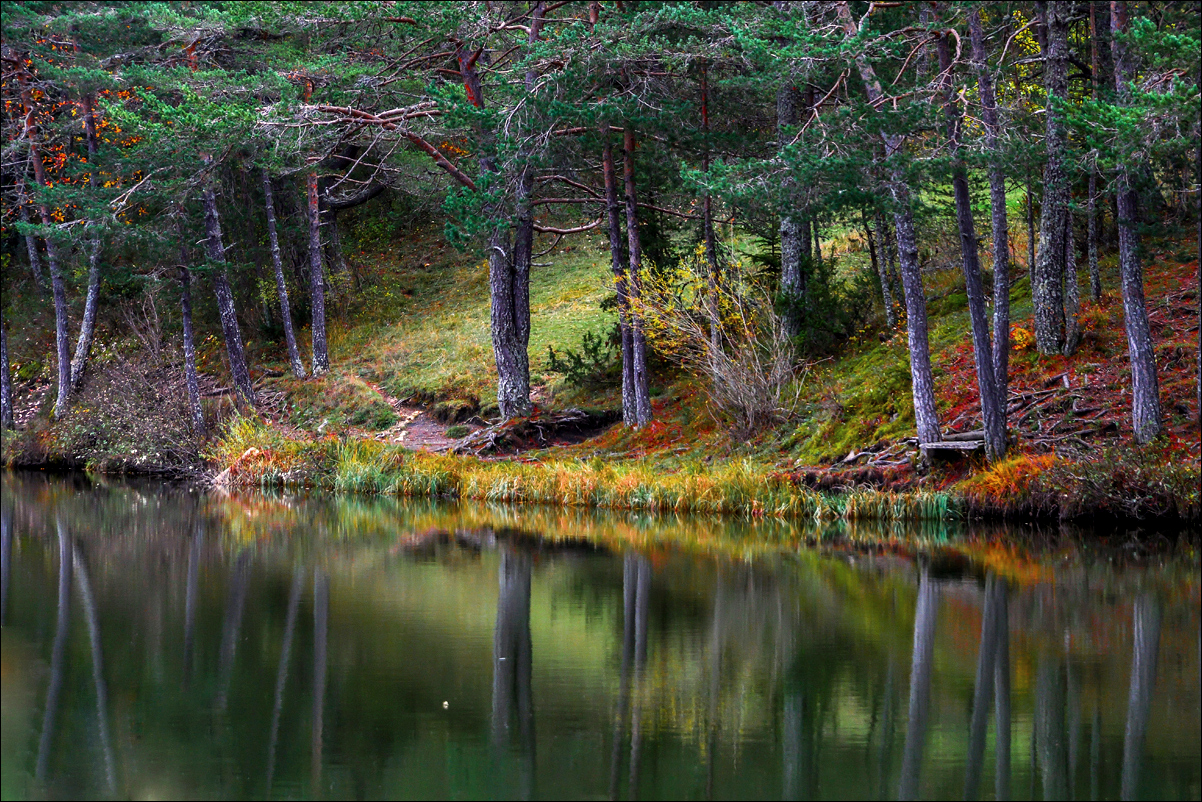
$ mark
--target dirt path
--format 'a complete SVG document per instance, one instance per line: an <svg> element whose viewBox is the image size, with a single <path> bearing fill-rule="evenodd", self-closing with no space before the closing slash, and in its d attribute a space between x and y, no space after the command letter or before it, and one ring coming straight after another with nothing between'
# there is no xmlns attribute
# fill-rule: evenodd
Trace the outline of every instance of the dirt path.
<svg viewBox="0 0 1202 802"><path fill-rule="evenodd" d="M426 411L419 407L408 405L384 391L380 386L362 379L365 386L380 396L394 411L401 420L386 430L370 435L365 435L384 442L400 445L408 449L440 453L449 450L458 440L447 436L448 426L437 421ZM473 431L478 427L467 425Z"/></svg>

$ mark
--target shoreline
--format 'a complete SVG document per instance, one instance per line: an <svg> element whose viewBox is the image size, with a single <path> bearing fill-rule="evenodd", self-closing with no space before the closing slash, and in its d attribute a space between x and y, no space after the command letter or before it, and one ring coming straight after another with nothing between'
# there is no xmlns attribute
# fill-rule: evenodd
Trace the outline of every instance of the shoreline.
<svg viewBox="0 0 1202 802"><path fill-rule="evenodd" d="M935 472L885 489L858 482L835 467L789 468L744 458L707 466L674 466L653 457L622 461L531 454L491 459L416 451L372 440L292 439L273 427L246 421L234 425L206 456L213 467L156 465L113 459L91 467L49 455L37 462L6 458L6 468L24 471L80 472L200 483L210 488L301 490L343 495L421 498L657 514L703 514L748 519L836 521L1086 524L1107 528L1140 527L1198 533L1199 518L1198 466L1155 464L1137 450L1134 469L1120 456L1099 467L1048 456L1017 456L959 479ZM1131 476L1141 477L1143 487L1132 487ZM1121 494L1118 505L1106 482Z"/></svg>

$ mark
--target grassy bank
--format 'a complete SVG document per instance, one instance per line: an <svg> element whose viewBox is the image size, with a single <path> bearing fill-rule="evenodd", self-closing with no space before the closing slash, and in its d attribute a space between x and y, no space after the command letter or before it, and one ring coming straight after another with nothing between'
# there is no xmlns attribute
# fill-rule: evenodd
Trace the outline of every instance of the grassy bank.
<svg viewBox="0 0 1202 802"><path fill-rule="evenodd" d="M495 413L495 371L490 350L487 271L478 254L450 249L432 223L380 240L350 232L346 254L356 281L332 303L331 372L319 379L291 379L280 343L245 326L261 406L253 418L233 412L220 344L214 336L203 339L200 355L209 437L199 442L188 430L176 335L167 320L162 347L152 354L135 339L118 340L102 327L91 374L64 420L50 420L52 364L44 362L49 330L25 319L34 336L14 344L21 429L4 435L3 460L9 466L59 466L107 472L219 473L233 485L318 488L341 493L442 497L539 505L736 515L763 520L1112 519L1198 525L1200 441L1196 406L1197 284L1193 242L1159 243L1148 248L1147 287L1167 434L1149 448L1131 446L1126 348L1117 291L1083 303L1081 347L1070 357L1039 355L1032 346L1030 284L1020 268L1013 290L1012 457L992 467L975 461L925 466L905 440L915 431L904 333L886 331L879 310L834 355L812 364L795 413L751 438L731 438L729 423L711 409L702 380L657 361L651 387L655 421L639 431L616 426L588 439L554 441L506 458L479 459L427 453L408 422L414 414L446 444ZM531 279L531 370L533 399L541 412L576 406L614 410L621 404L617 387L606 383L578 386L553 371L548 349L580 351L585 334L605 336L615 321L601 303L609 296L607 254L600 238L583 237L552 249ZM926 282L940 421L949 432L980 428L966 299L958 268L929 271ZM839 274L853 278L867 269L866 257L849 242L828 241ZM1114 258L1102 261L1104 288L1118 286ZM736 255L754 247L736 239Z"/></svg>

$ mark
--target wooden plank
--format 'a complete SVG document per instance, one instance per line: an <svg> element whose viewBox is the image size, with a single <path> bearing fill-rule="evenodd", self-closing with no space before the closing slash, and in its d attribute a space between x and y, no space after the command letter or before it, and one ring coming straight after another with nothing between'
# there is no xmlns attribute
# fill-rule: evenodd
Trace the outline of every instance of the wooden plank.
<svg viewBox="0 0 1202 802"><path fill-rule="evenodd" d="M945 441L920 444L920 449L927 451L975 451L984 447L984 440L972 440L970 441Z"/></svg>

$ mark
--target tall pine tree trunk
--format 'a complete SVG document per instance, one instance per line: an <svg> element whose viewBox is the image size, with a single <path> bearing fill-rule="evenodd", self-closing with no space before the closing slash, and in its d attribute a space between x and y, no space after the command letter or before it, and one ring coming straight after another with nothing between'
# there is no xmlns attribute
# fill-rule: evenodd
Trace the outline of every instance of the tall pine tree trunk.
<svg viewBox="0 0 1202 802"><path fill-rule="evenodd" d="M1097 150L1090 156L1087 209L1087 253L1090 281L1090 297L1095 304L1101 300L1101 285L1098 255L1099 224L1098 215L1098 185ZM1100 88L1105 85L1102 76L1102 56L1103 50L1099 36L1099 20L1101 8L1105 3L1090 2L1091 86L1094 101L1100 100Z"/></svg>
<svg viewBox="0 0 1202 802"><path fill-rule="evenodd" d="M196 354L192 312L191 291L191 274L187 264L187 255L181 251L180 279L181 295L181 313L183 329L184 364L185 380L194 432L199 436L204 432L203 412L200 401L196 363Z"/></svg>
<svg viewBox="0 0 1202 802"><path fill-rule="evenodd" d="M296 341L291 313L287 287L283 270L281 254L278 238L273 194L270 175L264 168L262 174L269 239L281 316L282 320L291 370L297 378L305 378L306 374Z"/></svg>
<svg viewBox="0 0 1202 802"><path fill-rule="evenodd" d="M58 261L57 247L52 237L45 237L46 255L51 279L55 318L55 332L57 367L57 395L52 416L59 418L66 414L69 404L71 386L68 326L65 286ZM29 146L36 184L40 187L48 186L39 146L39 132L34 120L34 108L26 76L19 76L23 109L25 116L24 125L25 133ZM43 225L50 226L53 219L48 205L43 200L39 205L39 212Z"/></svg>
<svg viewBox="0 0 1202 802"><path fill-rule="evenodd" d="M1080 294L1076 262L1076 245L1071 212L1065 228L1065 258L1064 291L1066 316L1065 337L1063 352L1064 356L1071 356L1079 345L1081 333L1078 317L1080 309Z"/></svg>
<svg viewBox="0 0 1202 802"><path fill-rule="evenodd" d="M602 126L603 151L602 158L611 264L615 282L615 291L618 297L619 331L621 342L622 391L623 423L628 426L638 426L637 409L634 376L634 351L633 330L630 322L629 281L627 274L625 245L623 241L620 216L622 212L618 195L616 172L612 145L609 138L609 124L603 121Z"/></svg>
<svg viewBox="0 0 1202 802"><path fill-rule="evenodd" d="M100 272L99 268L102 246L97 223L93 220L88 226L92 234L89 241L89 260L88 283L83 316L74 357L71 364L71 388L73 393L77 391L84 375L94 336L100 285ZM86 143L89 159L94 165L99 150L93 106L93 98L89 95L84 95L81 104L84 114L84 126Z"/></svg>
<svg viewBox="0 0 1202 802"><path fill-rule="evenodd" d="M309 251L310 273L312 374L315 378L328 371L330 367L326 336L325 287L320 234L320 214L316 171L310 171L306 177L308 219L309 227Z"/></svg>
<svg viewBox="0 0 1202 802"><path fill-rule="evenodd" d="M978 245L972 213L966 166L960 153L961 114L955 104L951 76L953 67L950 42L945 34L940 37L938 46L940 65L944 83L944 104L949 139L954 160L952 177L962 255L962 265L968 299L975 361L984 428L987 459L994 461L1001 459L1006 452L1006 429L1003 413L1005 402L998 391L993 362L993 355L978 256Z"/></svg>
<svg viewBox="0 0 1202 802"><path fill-rule="evenodd" d="M516 239L512 246L506 229L497 222L502 212L495 203L488 203L483 210L485 217L494 222L487 240L490 292L490 326L498 379L498 408L504 419L531 415L528 345L529 329L529 278L533 233L533 220L531 203L532 175L524 165L514 193L518 219L515 228ZM469 102L483 109L482 87L475 63L482 50L473 54L465 47L460 47L457 57ZM481 175L501 179L491 135L482 132L479 162ZM541 24L541 6L539 2L532 11L531 38L536 38Z"/></svg>
<svg viewBox="0 0 1202 802"><path fill-rule="evenodd" d="M1128 343L1132 383L1132 419L1136 442L1147 443L1161 432L1162 427L1157 368L1145 300L1138 228L1138 199L1129 165L1125 162L1119 162L1117 181L1120 286L1124 307L1124 320ZM1127 22L1126 3L1111 2L1112 45L1116 88L1120 103L1127 104L1130 96L1129 83L1133 72L1123 40Z"/></svg>
<svg viewBox="0 0 1202 802"><path fill-rule="evenodd" d="M782 319L784 330L791 338L800 335L803 327L804 261L809 259L809 223L802 215L802 205L794 179L786 177L782 183L783 201L779 225L781 261L780 291L784 304ZM788 75L777 91L776 105L778 141L781 151L786 141L787 131L798 124L799 92ZM778 10L784 10L791 4L778 0L775 4Z"/></svg>
<svg viewBox="0 0 1202 802"><path fill-rule="evenodd" d="M712 195L706 190L702 199L704 249L708 273L707 279L709 296L708 311L710 322L710 347L716 352L721 349L721 324L718 297L719 284L721 279L717 252L716 237L713 222ZM708 94L708 68L703 65L700 78L701 100L701 124L702 134L707 140L703 148L702 169L708 181L710 169L710 155L708 145L709 125Z"/></svg>
<svg viewBox="0 0 1202 802"><path fill-rule="evenodd" d="M24 238L31 269L35 282L39 288L44 287L44 282L36 236L31 233L25 233ZM18 201L19 215L22 223L30 225L31 221L25 189L25 179L23 175L17 184L19 194Z"/></svg>
<svg viewBox="0 0 1202 802"><path fill-rule="evenodd" d="M988 66L979 8L974 8L969 15L972 60L976 71L981 100L986 147L991 156L989 172L993 254L994 292L993 342L993 369L1001 405L1002 424L1005 429L1006 403L1008 392L1008 365L1010 346L1010 268L1009 238L1006 202L1005 177L998 140L999 124L992 74Z"/></svg>
<svg viewBox="0 0 1202 802"><path fill-rule="evenodd" d="M14 417L10 369L7 348L7 322L0 316L0 428L11 430L14 426Z"/></svg>
<svg viewBox="0 0 1202 802"><path fill-rule="evenodd" d="M1043 199L1040 226L1040 243L1034 270L1031 277L1034 314L1035 339L1038 352L1045 354L1060 354L1065 340L1065 314L1063 293L1065 228L1068 222L1069 181L1065 165L1067 142L1062 110L1057 107L1067 98L1068 32L1069 4L1061 2L1038 2L1039 15L1046 26L1046 46L1043 50L1046 89L1048 98L1045 110L1046 131L1045 140L1046 160L1043 179Z"/></svg>
<svg viewBox="0 0 1202 802"><path fill-rule="evenodd" d="M902 169L896 166L890 178L890 190L894 203L894 218L907 319L907 335L910 357L912 392L918 437L921 443L939 442L941 438L934 395L934 381L930 360L927 315L909 187ZM863 82L870 102L876 102L884 95L874 69L862 53L855 57L855 64ZM845 33L850 39L859 33L846 0L838 3L837 11ZM897 154L902 145L901 137L883 132L887 158Z"/></svg>
<svg viewBox="0 0 1202 802"><path fill-rule="evenodd" d="M629 120L624 127L624 179L629 268L628 275L629 280L628 293L634 300L636 309L640 292L641 272L641 241L638 223L637 198L635 176L635 138L631 124ZM652 414L649 391L649 380L646 356L646 342L642 327L641 315L635 310L631 320L633 364L633 382L636 416L635 425L640 427L651 422Z"/></svg>
<svg viewBox="0 0 1202 802"><path fill-rule="evenodd" d="M889 273L886 264L885 250L883 240L879 235L875 237L870 223L866 214L862 215L864 228L869 248L872 265L879 278L881 284L883 304L886 320L887 329L893 331L896 327L897 322Z"/></svg>
<svg viewBox="0 0 1202 802"><path fill-rule="evenodd" d="M890 284L892 301L894 306L893 316L896 326L899 298L901 291L897 263L896 242L885 216L878 210L875 216L885 274Z"/></svg>
<svg viewBox="0 0 1202 802"><path fill-rule="evenodd" d="M236 391L241 400L252 407L257 403L247 365L233 295L226 272L224 250L215 194L212 188L206 188L203 193L204 216L206 237L205 248L208 259L213 265L211 275L225 342L231 377Z"/></svg>

